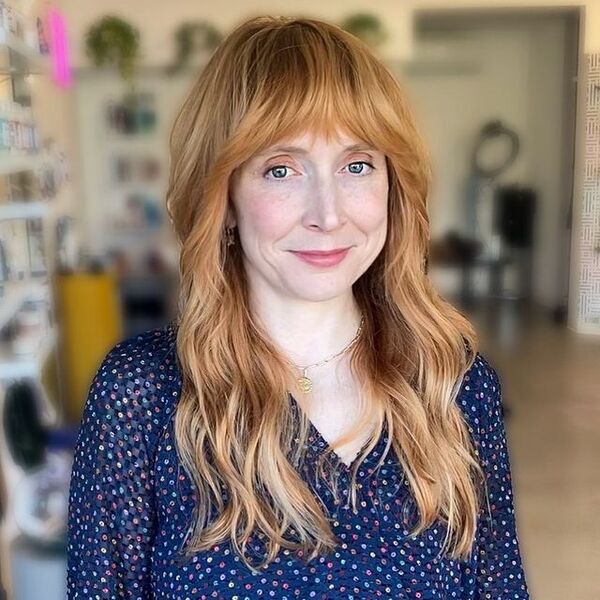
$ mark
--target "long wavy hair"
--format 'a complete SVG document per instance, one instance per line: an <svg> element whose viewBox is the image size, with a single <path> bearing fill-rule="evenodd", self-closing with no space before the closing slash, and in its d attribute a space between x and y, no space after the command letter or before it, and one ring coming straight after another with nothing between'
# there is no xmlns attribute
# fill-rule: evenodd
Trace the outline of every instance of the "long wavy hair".
<svg viewBox="0 0 600 600"><path fill-rule="evenodd" d="M271 562L283 546L309 559L335 548L337 541L323 507L297 471L304 457L310 424L304 410L296 414L289 384L298 376L251 312L240 243L228 245L224 242L231 176L256 153L289 136L310 130L330 138L343 129L384 152L389 181L387 240L380 254L353 286L353 293L366 321L350 356L350 367L361 387L361 418L353 431L333 442L320 457L318 473L337 494L334 451L375 418L378 427L351 466L350 495L355 509L357 470L378 441L379 432L386 425L389 439L379 465L390 451L396 454L410 485L410 497L419 514L411 533L417 534L439 521L445 525L444 551L452 558L466 558L472 551L483 479L464 417L455 401L464 374L476 358L477 338L471 323L436 292L427 274L429 227L427 200L431 177L430 159L400 84L367 45L335 25L309 18L255 17L239 25L218 47L191 88L175 120L170 139L171 164L166 206L180 244L180 292L176 344L183 382L174 420L177 452L196 489L196 506L183 551L187 557L228 539L249 569L257 568L245 554L254 532L267 542L261 567Z"/></svg>

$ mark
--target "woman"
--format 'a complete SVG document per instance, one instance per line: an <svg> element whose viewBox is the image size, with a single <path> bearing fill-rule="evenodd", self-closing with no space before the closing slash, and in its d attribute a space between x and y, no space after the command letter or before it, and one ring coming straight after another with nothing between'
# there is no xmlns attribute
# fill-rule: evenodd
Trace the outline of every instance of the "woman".
<svg viewBox="0 0 600 600"><path fill-rule="evenodd" d="M106 356L91 384L74 459L70 500L68 598L463 598L529 598L516 533L509 465L497 372L476 349L476 335L468 321L438 295L425 274L429 232L426 201L430 177L428 158L399 85L365 45L338 28L316 20L263 17L242 23L217 49L184 102L171 135L171 172L166 204L181 244L181 301L177 322L119 342Z"/></svg>

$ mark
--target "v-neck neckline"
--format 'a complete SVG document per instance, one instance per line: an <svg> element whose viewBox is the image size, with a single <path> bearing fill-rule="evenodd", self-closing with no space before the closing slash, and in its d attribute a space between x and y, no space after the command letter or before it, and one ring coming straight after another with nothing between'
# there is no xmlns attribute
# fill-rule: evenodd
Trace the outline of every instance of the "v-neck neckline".
<svg viewBox="0 0 600 600"><path fill-rule="evenodd" d="M329 450L331 446L311 420L306 412L291 392L289 394L293 406L299 415L304 414L307 418L309 429L309 444L311 436L314 441L310 447L319 455ZM364 444L349 464L344 461L336 451L332 450L331 454L336 460L341 470L346 474L352 470L356 462L364 450L367 444ZM377 443L366 457L362 464L364 465L372 456L375 451L378 450L383 441L386 441L386 429L385 423L379 435Z"/></svg>

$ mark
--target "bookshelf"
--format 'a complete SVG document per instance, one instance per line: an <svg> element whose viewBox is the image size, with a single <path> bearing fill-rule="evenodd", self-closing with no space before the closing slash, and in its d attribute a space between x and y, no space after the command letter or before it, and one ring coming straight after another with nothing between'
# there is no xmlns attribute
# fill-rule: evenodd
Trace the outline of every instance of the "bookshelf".
<svg viewBox="0 0 600 600"><path fill-rule="evenodd" d="M58 329L54 315L54 299L51 281L56 268L57 226L63 218L68 218L71 204L71 189L54 152L43 143L33 97L37 77L49 80L51 75L49 56L41 51L37 18L23 10L18 0L7 2L0 0L0 409L3 415L7 392L13 383L26 380L37 390L41 405L41 414L50 426L61 417L50 403L43 381L43 369L57 360ZM20 533L15 518L16 503L14 493L25 481L25 472L12 458L7 442L5 426L0 429L0 471L2 518L0 529L0 599L18 596L13 577L16 559L13 552Z"/></svg>

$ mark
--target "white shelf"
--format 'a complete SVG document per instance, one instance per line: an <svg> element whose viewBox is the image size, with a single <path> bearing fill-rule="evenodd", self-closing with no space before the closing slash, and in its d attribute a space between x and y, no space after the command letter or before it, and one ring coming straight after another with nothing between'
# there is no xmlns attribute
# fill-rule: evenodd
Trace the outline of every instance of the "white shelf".
<svg viewBox="0 0 600 600"><path fill-rule="evenodd" d="M115 191L124 193L141 192L156 196L164 194L164 190L165 186L163 182L157 180L152 182L134 181L115 181L112 185L112 187Z"/></svg>
<svg viewBox="0 0 600 600"><path fill-rule="evenodd" d="M0 27L0 76L40 75L49 81L52 73L51 57L39 52L35 19L31 18L28 22L26 42ZM0 408L3 404L3 389L14 379L30 377L40 383L43 368L58 340L57 324L40 329L35 351L27 354L15 354L10 341L0 342ZM8 598L18 597L19 593L12 580L10 549L8 544L17 532L12 518L13 488L22 475L10 459L3 430L0 427L0 458L7 495L7 511L0 527L0 570ZM49 275L42 278L32 278L17 282L3 282L4 293L0 300L0 328L4 327L18 312L26 300L42 300L52 306L54 299ZM47 218L51 224L54 217L65 213L65 208L73 206L70 193L66 203L63 191L59 190L57 196L49 199L33 198L31 202L18 202L0 205L0 219L44 218L45 257L51 256L54 248L49 248ZM46 167L46 162L52 163L42 151L32 149L28 151L0 151L0 176L25 171L37 171ZM33 121L37 126L37 119L32 115Z"/></svg>
<svg viewBox="0 0 600 600"><path fill-rule="evenodd" d="M0 344L0 380L6 380L26 377L39 378L42 368L56 341L57 337L57 332L55 327L51 327L41 336L37 350L31 354L25 355L15 355L8 344Z"/></svg>
<svg viewBox="0 0 600 600"><path fill-rule="evenodd" d="M0 48L4 47L9 49L19 56L23 60L27 62L28 65L27 72L42 72L46 70L48 65L48 58L40 53L4 28L0 28ZM20 71L20 69L13 68L9 68L9 71Z"/></svg>
<svg viewBox="0 0 600 600"><path fill-rule="evenodd" d="M19 219L41 218L48 214L53 207L53 203L51 199L49 202L43 201L17 202L9 202L4 204L0 204L0 221L6 220Z"/></svg>
<svg viewBox="0 0 600 600"><path fill-rule="evenodd" d="M39 218L58 216L65 213L68 208L63 188L55 196L44 200L34 200L26 202L7 202L0 205L0 221L9 220Z"/></svg>
<svg viewBox="0 0 600 600"><path fill-rule="evenodd" d="M17 281L13 282L9 281L4 283L4 295L0 297L0 329L6 325L9 320L13 318L24 302L29 299L36 300L47 297L48 285L34 279L27 280Z"/></svg>
<svg viewBox="0 0 600 600"><path fill-rule="evenodd" d="M103 137L106 143L110 144L135 145L143 144L144 142L156 144L157 143L167 142L168 140L160 136L160 132L156 127L148 131L141 131L130 133L123 133L110 130L104 133Z"/></svg>
<svg viewBox="0 0 600 600"><path fill-rule="evenodd" d="M41 157L40 153L0 153L0 175L4 175L21 171L34 170L39 168L41 164Z"/></svg>
<svg viewBox="0 0 600 600"><path fill-rule="evenodd" d="M129 136L124 135L120 136L107 136L105 142L107 147L116 155L124 155L129 156L133 153L135 156L152 158L160 158L163 152L168 151L168 140L159 137L157 133L153 132L151 133L137 134Z"/></svg>
<svg viewBox="0 0 600 600"><path fill-rule="evenodd" d="M169 171L168 147L170 126L194 78L193 69L171 76L161 69L144 69L139 73L138 92L152 95L151 102L156 120L155 127L150 131L124 134L110 127L107 121L107 110L114 102L121 102L129 90L114 70L91 69L86 71L84 77L78 77L78 84L74 90L74 97L81 155L85 158L82 178L84 222L90 224L107 223L107 227L89 224L83 235L87 238L89 250L95 254L102 254L116 247L126 250L137 259L147 252L149 244L154 243L155 236L163 237L163 233L130 230L127 226L120 232L113 219L121 216L125 221L127 213L122 202L125 193L136 190L149 192L162 212L163 222L160 229L170 229L164 203ZM156 161L160 169L152 181L117 181L115 164L120 158L143 159L147 157Z"/></svg>

